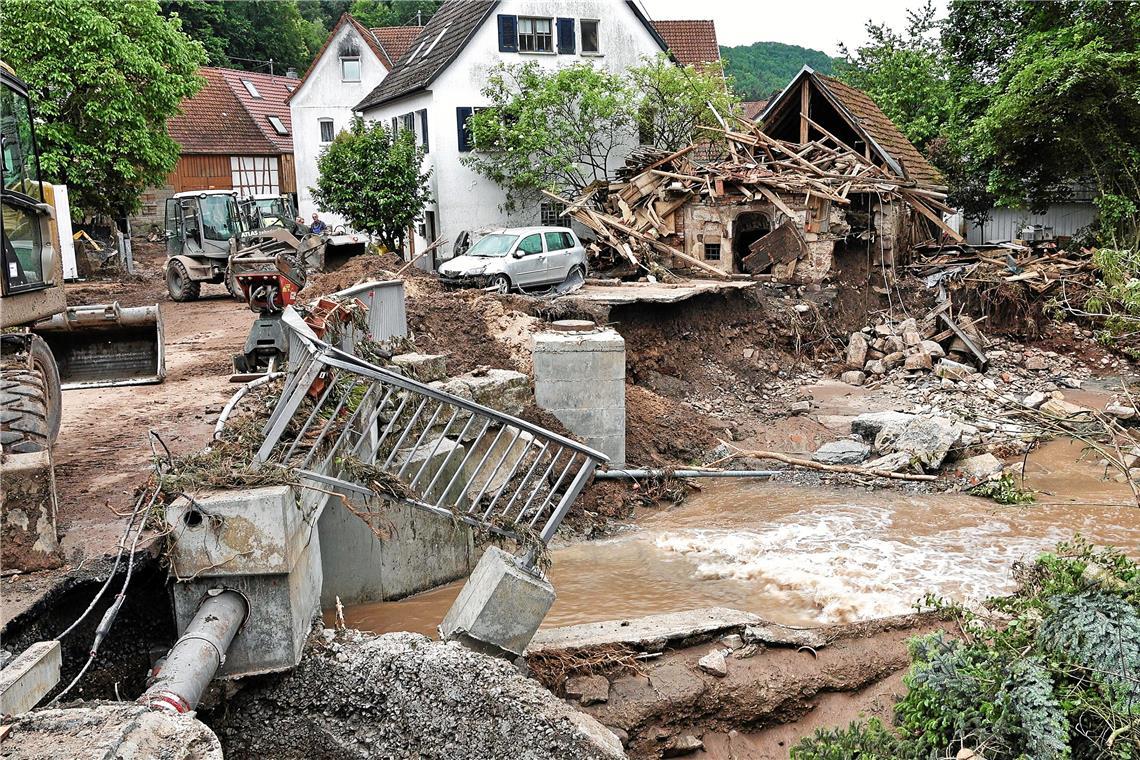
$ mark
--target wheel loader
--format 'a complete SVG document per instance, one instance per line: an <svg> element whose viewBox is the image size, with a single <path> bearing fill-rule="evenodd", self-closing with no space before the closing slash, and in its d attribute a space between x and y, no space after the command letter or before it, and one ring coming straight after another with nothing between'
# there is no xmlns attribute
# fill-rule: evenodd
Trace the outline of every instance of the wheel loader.
<svg viewBox="0 0 1140 760"><path fill-rule="evenodd" d="M55 498L51 451L60 427L63 388L160 382L165 376L162 327L157 306L123 309L117 305L67 306L57 218L70 212L49 183L41 181L34 123L26 87L9 66L0 61L0 148L3 160L0 169L0 355L0 517L0 564L5 569L33 569L56 565Z"/></svg>

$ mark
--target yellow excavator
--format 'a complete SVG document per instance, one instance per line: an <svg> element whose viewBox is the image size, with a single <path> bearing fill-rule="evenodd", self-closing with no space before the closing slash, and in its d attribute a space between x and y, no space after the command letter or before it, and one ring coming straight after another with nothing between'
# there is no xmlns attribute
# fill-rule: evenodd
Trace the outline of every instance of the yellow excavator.
<svg viewBox="0 0 1140 760"><path fill-rule="evenodd" d="M42 498L44 490L19 486L27 474L19 471L18 455L47 452L47 482L51 483L50 452L60 428L63 388L160 382L165 375L162 329L158 305L125 309L116 304L67 306L57 216L70 212L58 200L52 185L41 180L34 122L26 86L9 66L0 61L0 151L2 155L0 194L0 373L0 478L0 502L5 513L0 544L4 570L21 563L10 554L23 542L10 533L21 520L8 519L24 506L18 501L32 491ZM48 513L54 523L54 491L50 489L51 505L37 504L26 510L21 522L34 524ZM30 543L43 547L54 543L54 524L47 528Z"/></svg>

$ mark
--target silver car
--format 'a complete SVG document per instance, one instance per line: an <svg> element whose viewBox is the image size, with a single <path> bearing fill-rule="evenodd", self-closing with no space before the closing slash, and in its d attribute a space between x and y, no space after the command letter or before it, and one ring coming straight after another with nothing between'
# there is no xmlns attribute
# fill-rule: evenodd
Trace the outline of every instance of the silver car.
<svg viewBox="0 0 1140 760"><path fill-rule="evenodd" d="M561 227L528 227L494 230L482 237L462 255L443 263L438 270L441 279L447 284L464 286L491 287L504 294L516 288L522 289L560 284L571 277L584 279L587 272L587 259L585 250L573 230Z"/></svg>

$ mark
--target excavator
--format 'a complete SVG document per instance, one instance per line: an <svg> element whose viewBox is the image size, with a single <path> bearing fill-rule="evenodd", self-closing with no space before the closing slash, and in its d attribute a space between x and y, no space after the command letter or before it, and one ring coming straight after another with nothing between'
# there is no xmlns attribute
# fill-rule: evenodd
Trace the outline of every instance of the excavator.
<svg viewBox="0 0 1140 760"><path fill-rule="evenodd" d="M41 180L34 121L26 85L7 64L0 62L0 211L0 432L0 448L4 455L4 468L14 467L10 456L48 452L47 482L54 482L50 472L50 453L60 427L62 408L62 390L66 388L161 382L165 375L162 326L158 306L121 308L118 303L69 306L65 296L60 239L56 219L70 212L50 183ZM5 490L4 510L18 508ZM54 515L54 491L50 513Z"/></svg>

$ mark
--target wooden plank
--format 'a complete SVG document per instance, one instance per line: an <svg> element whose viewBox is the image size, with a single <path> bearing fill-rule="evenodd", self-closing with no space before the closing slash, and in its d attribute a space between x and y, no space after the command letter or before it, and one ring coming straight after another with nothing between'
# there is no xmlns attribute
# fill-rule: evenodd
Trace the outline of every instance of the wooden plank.
<svg viewBox="0 0 1140 760"><path fill-rule="evenodd" d="M792 219L798 219L797 214L793 211L773 192L763 185L757 185L757 189L771 202L787 216Z"/></svg>
<svg viewBox="0 0 1140 760"><path fill-rule="evenodd" d="M804 144L808 142L809 121L810 111L810 98L809 81L808 77L804 77L801 83L800 104L800 123L799 140L800 144Z"/></svg>
<svg viewBox="0 0 1140 760"><path fill-rule="evenodd" d="M920 200L916 197L903 190L901 193L904 200L924 216L935 223L939 228L951 237L955 242L961 243L965 242L963 237L944 222L938 214L931 210Z"/></svg>

